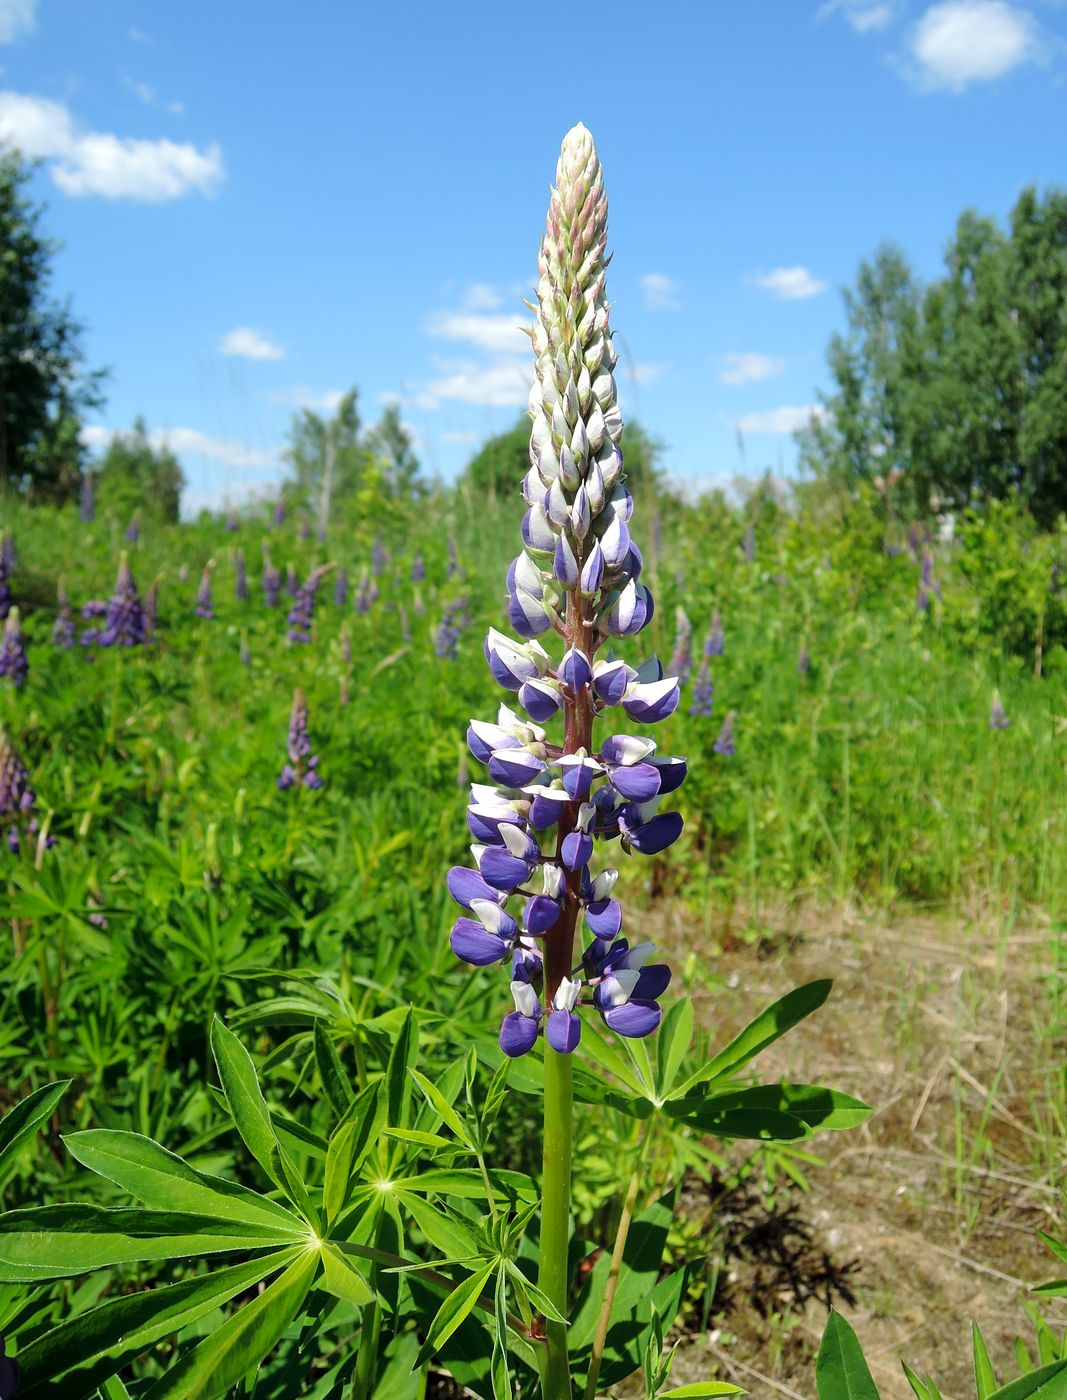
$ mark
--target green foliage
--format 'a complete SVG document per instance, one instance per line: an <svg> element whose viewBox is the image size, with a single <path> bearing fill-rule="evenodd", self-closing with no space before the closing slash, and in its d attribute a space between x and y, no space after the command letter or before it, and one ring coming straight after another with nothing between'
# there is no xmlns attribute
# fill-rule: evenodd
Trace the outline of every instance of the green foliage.
<svg viewBox="0 0 1067 1400"><path fill-rule="evenodd" d="M66 306L51 299L52 263L58 246L41 232L41 209L33 205L24 192L31 172L15 153L0 149L0 496L10 487L36 502L61 502L77 496L84 451L78 439L81 413L101 404L101 374L85 372L82 362L83 328Z"/></svg>
<svg viewBox="0 0 1067 1400"><path fill-rule="evenodd" d="M833 336L828 357L835 388L824 400L831 414L802 435L802 460L819 474L851 483L902 474L898 489L920 513L936 507L959 510L986 500L1018 498L1042 526L1051 526L1067 508L1067 217L1067 191L1051 190L1043 199L1032 187L1022 192L1011 214L1007 237L992 221L967 210L961 217L946 254L946 274L920 289L900 252L884 246L871 263L862 263L855 288L845 295L848 334Z"/></svg>
<svg viewBox="0 0 1067 1400"><path fill-rule="evenodd" d="M93 469L97 480L97 507L105 512L110 511L121 521L127 521L136 514L164 523L175 523L178 518L181 492L185 483L184 473L176 456L166 445L152 446L143 418L137 418L130 432L113 435L99 464Z"/></svg>

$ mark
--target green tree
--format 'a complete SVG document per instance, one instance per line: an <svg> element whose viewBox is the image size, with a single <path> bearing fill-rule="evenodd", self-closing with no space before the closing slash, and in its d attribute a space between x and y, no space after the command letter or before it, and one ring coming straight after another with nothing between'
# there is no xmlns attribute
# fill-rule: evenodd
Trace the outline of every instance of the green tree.
<svg viewBox="0 0 1067 1400"><path fill-rule="evenodd" d="M185 483L184 474L177 458L165 444L153 448L143 419L139 417L129 432L113 436L98 468L97 502L101 509L113 511L120 520L126 520L136 512L163 522L174 522L178 520L181 491Z"/></svg>
<svg viewBox="0 0 1067 1400"><path fill-rule="evenodd" d="M83 371L83 328L65 305L51 298L52 262L58 246L41 232L42 211L24 193L31 170L15 153L0 151L0 492L11 487L33 500L60 502L76 495L84 453L78 434L82 412L102 404L102 373Z"/></svg>
<svg viewBox="0 0 1067 1400"><path fill-rule="evenodd" d="M290 424L288 444L283 456L294 472L295 481L285 494L312 511L324 525L329 516L332 503L346 500L359 491L365 474L374 459L361 440L361 421L358 409L358 389L352 388L340 401L332 418L305 407L294 414Z"/></svg>
<svg viewBox="0 0 1067 1400"><path fill-rule="evenodd" d="M419 461L414 449L412 435L401 419L399 405L390 402L385 408L379 423L364 434L363 445L382 463L384 483L392 495L400 496L421 492L425 488L419 479Z"/></svg>

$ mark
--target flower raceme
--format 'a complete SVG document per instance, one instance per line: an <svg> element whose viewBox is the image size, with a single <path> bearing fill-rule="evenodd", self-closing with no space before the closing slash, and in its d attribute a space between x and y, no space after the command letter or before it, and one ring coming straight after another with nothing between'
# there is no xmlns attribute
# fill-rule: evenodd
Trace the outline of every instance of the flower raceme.
<svg viewBox="0 0 1067 1400"><path fill-rule="evenodd" d="M284 791L294 787L303 787L314 790L323 787L322 779L318 771L318 758L312 751L309 733L307 701L303 691L299 689L294 694L290 717L287 746L287 762L283 767L276 781L277 788Z"/></svg>
<svg viewBox="0 0 1067 1400"><path fill-rule="evenodd" d="M504 1017L499 1044L509 1057L528 1052L542 1033L555 1052L568 1055L580 1044L582 1010L591 1008L620 1036L642 1037L657 1029L670 970L651 961L655 946L622 939L622 910L613 895L617 869L592 870L597 842L618 840L625 853L658 854L679 838L683 818L659 806L686 778L686 760L659 755L653 739L617 732L594 743L594 723L611 711L644 726L665 720L679 705L679 682L653 657L636 668L613 654L610 642L637 635L653 616L653 597L641 579L643 560L629 529L634 503L625 481L605 278L607 207L600 164L589 131L579 124L563 142L539 257L538 297L531 336L537 369L530 395L530 467L524 481L523 549L507 571L509 635L490 628L483 650L493 678L515 696L526 717L501 704L495 724L472 719L467 735L469 751L487 770L489 783L473 783L467 816L475 867L451 869L447 888L464 911L451 932L452 951L473 966L508 965L514 1008ZM556 660L538 639L553 631L561 639L562 655ZM563 742L551 739L545 726L560 717Z"/></svg>

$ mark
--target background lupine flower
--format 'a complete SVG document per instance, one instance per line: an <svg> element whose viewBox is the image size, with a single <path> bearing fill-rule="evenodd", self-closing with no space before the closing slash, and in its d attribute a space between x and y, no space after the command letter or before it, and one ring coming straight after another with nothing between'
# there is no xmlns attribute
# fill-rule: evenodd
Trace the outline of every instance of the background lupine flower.
<svg viewBox="0 0 1067 1400"><path fill-rule="evenodd" d="M315 599L319 584L327 569L319 567L312 570L304 584L300 586L296 597L287 615L288 630L286 635L290 641L305 644L310 643Z"/></svg>
<svg viewBox="0 0 1067 1400"><path fill-rule="evenodd" d="M308 713L306 699L303 690L295 690L291 711L287 747L288 759L277 779L277 787L282 790L301 786L311 789L322 788L322 781L318 771L318 757L312 753L308 727Z"/></svg>
<svg viewBox="0 0 1067 1400"><path fill-rule="evenodd" d="M347 570L341 565L336 577L334 591L334 601L336 606L340 607L344 607L347 601L348 587Z"/></svg>
<svg viewBox="0 0 1067 1400"><path fill-rule="evenodd" d="M251 665L251 657L248 640L247 631L242 628L240 639L240 647L239 658L242 665L247 668Z"/></svg>
<svg viewBox="0 0 1067 1400"><path fill-rule="evenodd" d="M283 501L279 500L276 505L273 512L273 521L274 525L279 527L284 524L286 517L286 509Z"/></svg>
<svg viewBox="0 0 1067 1400"><path fill-rule="evenodd" d="M707 717L711 715L713 710L715 693L708 655L705 651L693 688L689 714L695 717Z"/></svg>
<svg viewBox="0 0 1067 1400"><path fill-rule="evenodd" d="M446 579L451 580L459 574L458 548L454 534L450 532L448 537L447 552Z"/></svg>
<svg viewBox="0 0 1067 1400"><path fill-rule="evenodd" d="M380 576L384 570L389 557L383 542L381 535L376 535L372 549L371 562L371 568L374 576Z"/></svg>
<svg viewBox="0 0 1067 1400"><path fill-rule="evenodd" d="M0 621L6 618L11 606L11 595L9 581L9 569L1 554L0 556Z"/></svg>
<svg viewBox="0 0 1067 1400"><path fill-rule="evenodd" d="M235 578L235 598L241 602L247 601L249 595L246 563L243 548L238 547L235 554L234 574Z"/></svg>
<svg viewBox="0 0 1067 1400"><path fill-rule="evenodd" d="M410 627L407 610L403 604L398 604L397 609L400 627L401 637L405 644L411 644L411 636Z"/></svg>
<svg viewBox="0 0 1067 1400"><path fill-rule="evenodd" d="M143 644L145 637L145 624L143 608L125 551L121 554L114 591L106 606L104 627L94 638L102 647L119 646L130 647ZM85 643L87 634L81 639Z"/></svg>
<svg viewBox="0 0 1067 1400"><path fill-rule="evenodd" d="M342 660L347 665L351 663L352 657L352 648L350 628L346 620L342 625L340 632L340 647Z"/></svg>
<svg viewBox="0 0 1067 1400"><path fill-rule="evenodd" d="M994 689L992 700L990 716L988 723L989 729L1000 730L1008 728L1011 722L1006 714L998 691Z"/></svg>
<svg viewBox="0 0 1067 1400"><path fill-rule="evenodd" d="M298 535L301 540L307 540L310 536L310 526L306 521L302 521L298 531Z"/></svg>
<svg viewBox="0 0 1067 1400"><path fill-rule="evenodd" d="M126 527L125 536L126 540L130 543L135 543L139 540L140 532L140 525L138 516L135 514L131 519Z"/></svg>
<svg viewBox="0 0 1067 1400"><path fill-rule="evenodd" d="M755 561L755 540L754 525L750 522L742 539L741 546L742 555L746 562L751 563Z"/></svg>
<svg viewBox="0 0 1067 1400"><path fill-rule="evenodd" d="M736 755L736 745L734 733L734 712L730 711L727 715L713 746L714 752L723 757L729 758Z"/></svg>
<svg viewBox="0 0 1067 1400"><path fill-rule="evenodd" d="M6 843L10 851L17 854L20 849L20 824L28 834L36 832L37 824L34 815L36 794L30 783L28 771L5 732L0 728L0 828L4 829Z"/></svg>
<svg viewBox="0 0 1067 1400"><path fill-rule="evenodd" d="M73 644L75 635L75 624L69 601L62 580L57 587L58 612L51 634L52 645L67 651Z"/></svg>
<svg viewBox="0 0 1067 1400"><path fill-rule="evenodd" d="M806 641L802 641L800 645L797 664L797 670L799 675L807 675L810 670L810 657Z"/></svg>
<svg viewBox="0 0 1067 1400"><path fill-rule="evenodd" d="M359 583L354 600L354 607L357 614L366 614L369 610L371 603L370 587L367 570L364 569L361 574Z"/></svg>
<svg viewBox="0 0 1067 1400"><path fill-rule="evenodd" d="M0 562L9 576L14 570L17 560L17 553L14 536L11 532L7 532L0 543Z"/></svg>
<svg viewBox="0 0 1067 1400"><path fill-rule="evenodd" d="M28 673L28 663L18 607L11 607L5 620L0 640L0 677L8 677L18 689L24 686Z"/></svg>
<svg viewBox="0 0 1067 1400"><path fill-rule="evenodd" d="M690 677L692 661L692 626L684 609L679 605L676 609L676 626L674 646L668 666L668 673L677 677L680 686L686 685Z"/></svg>
<svg viewBox="0 0 1067 1400"><path fill-rule="evenodd" d="M82 523L92 523L95 519L95 477L93 471L88 471L82 474L80 489L79 508L79 516Z"/></svg>
<svg viewBox="0 0 1067 1400"><path fill-rule="evenodd" d="M286 565L286 591L291 597L296 598L300 590L300 583L294 566L291 562Z"/></svg>
<svg viewBox="0 0 1067 1400"><path fill-rule="evenodd" d="M189 568L187 564L183 562L180 567L178 573L179 581L183 583L187 582L189 577Z"/></svg>
<svg viewBox="0 0 1067 1400"><path fill-rule="evenodd" d="M457 660L459 642L469 622L468 613L468 601L465 596L455 600L447 606L435 634L435 653L440 659Z"/></svg>
<svg viewBox="0 0 1067 1400"><path fill-rule="evenodd" d="M236 532L239 527L239 522L236 513L231 511L228 515L225 524L225 528L227 532Z"/></svg>
<svg viewBox="0 0 1067 1400"><path fill-rule="evenodd" d="M417 552L413 559L411 567L411 581L417 584L424 581L426 574L425 563L421 552Z"/></svg>
<svg viewBox="0 0 1067 1400"><path fill-rule="evenodd" d="M703 653L705 657L719 656L725 653L725 638L720 612L716 609L713 614L711 623L704 642Z"/></svg>
<svg viewBox="0 0 1067 1400"><path fill-rule="evenodd" d="M213 620L215 616L213 607L212 584L212 576L215 566L213 561L208 561L203 570L198 588L194 610L197 617L207 620Z"/></svg>
<svg viewBox="0 0 1067 1400"><path fill-rule="evenodd" d="M934 575L934 565L933 556L928 546L923 545L920 570L920 581L916 603L917 610L922 614L929 610L931 595L941 598L941 588Z"/></svg>
<svg viewBox="0 0 1067 1400"><path fill-rule="evenodd" d="M641 581L642 557L628 530L634 502L624 482L612 343L605 287L607 208L600 165L589 131L578 125L564 139L539 256L538 300L532 339L537 364L530 400L530 469L524 482L523 550L507 571L508 618L518 641L491 628L483 649L494 679L518 698L528 720L502 705L494 725L472 719L466 739L472 756L488 768L489 783L473 783L468 814L475 868L455 867L447 887L464 910L449 939L456 956L476 966L499 963L509 968L513 1009L504 1016L499 1045L509 1057L528 1052L542 1032L555 1052L569 1054L581 1040L580 1008L592 1007L617 1034L643 1037L657 1028L670 969L649 963L654 945L621 939L622 907L611 897L618 871L590 869L596 841L618 839L624 851L655 855L677 840L683 825L679 813L659 811L660 801L685 781L686 761L658 755L653 740L615 733L594 749L593 720L615 706L643 725L665 719L678 705L679 685L652 657L639 668L595 655L609 639L635 636L653 618L653 597ZM562 631L567 650L556 662L536 639L553 629ZM551 741L543 725L563 713L564 745ZM580 916L589 942L583 954L575 950ZM510 912L509 901L523 895L522 914Z"/></svg>
<svg viewBox="0 0 1067 1400"><path fill-rule="evenodd" d="M276 607L279 601L281 589L281 578L280 571L271 562L268 551L264 547L263 556L263 563L262 586L265 605L269 607Z"/></svg>

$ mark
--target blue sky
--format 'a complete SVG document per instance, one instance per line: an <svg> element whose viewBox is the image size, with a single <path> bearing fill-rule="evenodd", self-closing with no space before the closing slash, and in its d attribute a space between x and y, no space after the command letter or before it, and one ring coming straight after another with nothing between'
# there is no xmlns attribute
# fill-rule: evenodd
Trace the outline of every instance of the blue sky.
<svg viewBox="0 0 1067 1400"><path fill-rule="evenodd" d="M768 467L789 472L796 458L790 431L816 401L829 334L842 323L840 290L884 237L900 243L921 275L934 275L958 213L969 204L1003 219L1023 186L1067 183L1067 6L1060 0L804 0L617 2L539 34L536 6L473 2L362 5L314 0L304 6L122 0L0 0L0 137L43 159L34 193L48 204L47 229L64 242L55 283L88 325L88 362L111 368L107 406L90 430L95 445L140 414L179 451L190 480L187 508L239 502L279 478L286 423L299 403L323 408L356 383L367 422L396 396L428 469L452 478L480 439L513 423L525 400L526 342L520 331L559 140L576 120L592 129L605 166L615 258L609 275L624 408L665 441L667 469L700 485Z"/></svg>

